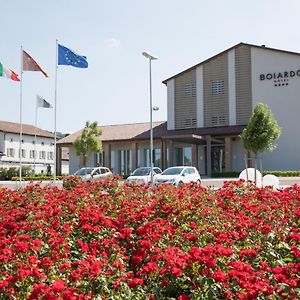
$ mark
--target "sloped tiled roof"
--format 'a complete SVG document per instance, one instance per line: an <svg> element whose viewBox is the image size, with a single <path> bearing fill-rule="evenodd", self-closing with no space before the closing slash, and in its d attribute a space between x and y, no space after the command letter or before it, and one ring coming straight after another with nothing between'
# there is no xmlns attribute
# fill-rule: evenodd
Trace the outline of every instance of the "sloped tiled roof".
<svg viewBox="0 0 300 300"><path fill-rule="evenodd" d="M24 124L22 124L22 133L25 135L34 135L36 134L38 136L45 137L54 138L54 134L47 131L39 128L32 125ZM19 134L20 132L20 124L6 121L0 121L0 132L15 133Z"/></svg>
<svg viewBox="0 0 300 300"><path fill-rule="evenodd" d="M137 140L146 139L150 137L150 133L149 122L145 123L136 123L130 124L114 125L100 126L103 134L99 137L103 141L110 141L133 140ZM167 129L167 122L153 122L153 137L155 138L160 137L166 133ZM76 138L81 135L82 129L73 133L58 141L58 144L73 144Z"/></svg>

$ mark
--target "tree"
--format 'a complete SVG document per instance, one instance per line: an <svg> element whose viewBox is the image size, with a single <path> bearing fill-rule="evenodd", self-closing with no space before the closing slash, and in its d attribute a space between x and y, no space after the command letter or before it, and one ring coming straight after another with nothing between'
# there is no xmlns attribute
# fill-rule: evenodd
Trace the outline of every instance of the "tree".
<svg viewBox="0 0 300 300"><path fill-rule="evenodd" d="M267 105L262 103L258 103L254 110L247 126L243 131L240 137L244 148L248 151L254 154L255 166L256 170L257 159L257 155L262 152L275 150L276 146L276 142L279 137L281 133L281 129L278 124L273 114Z"/></svg>
<svg viewBox="0 0 300 300"><path fill-rule="evenodd" d="M254 153L256 158L257 154L266 151L272 151L276 146L276 142L279 137L281 133L281 129L278 124L274 116L271 111L266 104L258 103L254 110L247 126L243 131L241 135L241 140L244 148L248 151Z"/></svg>
<svg viewBox="0 0 300 300"><path fill-rule="evenodd" d="M76 151L76 155L80 156L81 154L83 157L83 164L85 168L88 155L91 153L96 153L101 151L102 149L102 144L100 140L99 141L99 136L101 136L102 132L98 125L97 121L91 123L87 120L85 127L82 132L80 136L75 139L74 146Z"/></svg>

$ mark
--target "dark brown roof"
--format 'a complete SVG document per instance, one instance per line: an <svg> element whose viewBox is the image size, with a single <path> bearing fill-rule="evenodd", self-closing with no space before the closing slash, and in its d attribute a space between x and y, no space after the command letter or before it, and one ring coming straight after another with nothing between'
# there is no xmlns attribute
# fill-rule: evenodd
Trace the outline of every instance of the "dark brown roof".
<svg viewBox="0 0 300 300"><path fill-rule="evenodd" d="M45 137L54 138L54 134L39 128L32 125L24 124L22 124L22 133L25 135L34 135L36 134L38 136ZM20 124L6 121L0 121L0 132L15 133L19 134L20 132Z"/></svg>
<svg viewBox="0 0 300 300"><path fill-rule="evenodd" d="M266 47L265 45L260 45L262 46L250 44L241 42L209 58L177 74L162 81L165 84L167 84L167 81L185 73L207 62L214 59L219 56L220 56L230 51L235 48L241 47L242 46L246 46L268 50L284 53L296 55L300 56L300 53L296 52L293 52L279 49Z"/></svg>

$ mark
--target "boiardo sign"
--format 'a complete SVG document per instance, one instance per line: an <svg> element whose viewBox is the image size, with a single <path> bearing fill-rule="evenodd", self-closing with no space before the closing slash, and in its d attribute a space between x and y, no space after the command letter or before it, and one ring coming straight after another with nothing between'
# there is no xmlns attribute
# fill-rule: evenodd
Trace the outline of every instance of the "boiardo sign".
<svg viewBox="0 0 300 300"><path fill-rule="evenodd" d="M271 73L260 74L259 76L261 81L266 80L282 79L285 78L292 78L296 76L300 77L300 68L299 70L295 70L279 72Z"/></svg>

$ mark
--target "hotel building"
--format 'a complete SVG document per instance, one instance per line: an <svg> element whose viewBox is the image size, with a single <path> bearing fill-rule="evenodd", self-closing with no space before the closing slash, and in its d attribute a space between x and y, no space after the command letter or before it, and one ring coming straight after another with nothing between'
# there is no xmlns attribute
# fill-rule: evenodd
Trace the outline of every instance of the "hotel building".
<svg viewBox="0 0 300 300"><path fill-rule="evenodd" d="M261 154L262 161L264 170L300 170L299 154L300 148L300 141L297 137L300 126L300 53L270 48L264 45L260 46L240 43L163 81L167 88L167 122L153 123L154 131L154 164L164 169L169 166L180 165L192 165L198 168L201 174L209 176L214 172L235 171L242 171L245 167L245 152L242 146L239 136L248 122L253 110L258 102L266 103L273 113L282 131L277 147L274 151ZM96 155L91 155L88 164L93 165L99 162L108 167L118 174L127 175L138 166L149 166L149 142L150 136L149 123L102 126L103 153ZM76 157L73 145L75 139L81 130L59 141L57 147L70 147L70 174L82 165L80 158Z"/></svg>

